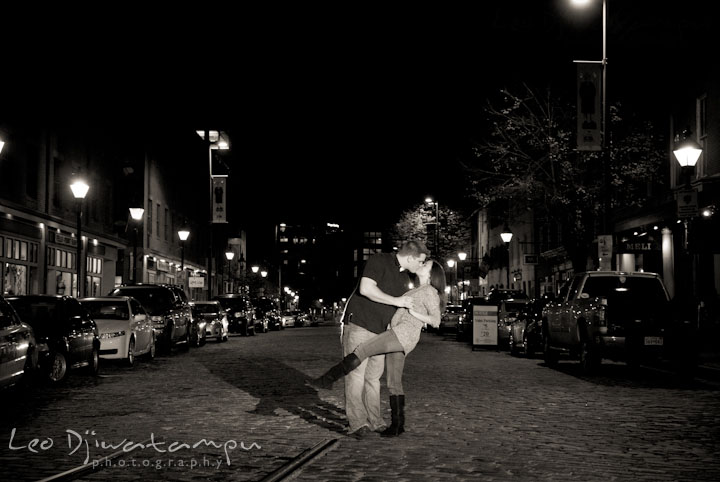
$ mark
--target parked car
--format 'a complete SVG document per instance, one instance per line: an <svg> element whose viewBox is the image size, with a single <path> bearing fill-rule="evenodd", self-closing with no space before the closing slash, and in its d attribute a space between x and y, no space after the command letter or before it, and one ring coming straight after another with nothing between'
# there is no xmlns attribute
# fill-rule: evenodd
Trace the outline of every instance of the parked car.
<svg viewBox="0 0 720 482"><path fill-rule="evenodd" d="M284 330L285 326L283 319L277 311L274 310L266 314L268 321L268 328L275 331Z"/></svg>
<svg viewBox="0 0 720 482"><path fill-rule="evenodd" d="M520 299L510 298L498 302L498 345L504 347L509 347L511 328L512 324L516 321L519 313L525 306L527 299Z"/></svg>
<svg viewBox="0 0 720 482"><path fill-rule="evenodd" d="M543 308L543 333L545 362L549 365L555 365L561 352L579 360L582 371L587 374L592 374L597 370L603 358L625 362L632 366L644 363L653 364L664 361L671 361L683 375L692 375L697 362L695 349L695 326L688 319L676 318L665 287L659 274L644 272L595 271L577 274L564 285L558 298Z"/></svg>
<svg viewBox="0 0 720 482"><path fill-rule="evenodd" d="M271 298L261 297L252 301L253 306L255 307L256 331L263 332L273 329L280 329L280 328L277 316L277 308L275 303Z"/></svg>
<svg viewBox="0 0 720 482"><path fill-rule="evenodd" d="M23 322L12 307L4 298L0 295L0 388L13 385L23 380L27 380L35 373L38 363L38 352L37 345L32 327L28 324Z"/></svg>
<svg viewBox="0 0 720 482"><path fill-rule="evenodd" d="M213 297L213 301L219 301L221 305L226 312L229 324L229 329L231 333L239 333L244 336L255 335L255 313L254 308L250 300L247 296L240 294L224 294Z"/></svg>
<svg viewBox="0 0 720 482"><path fill-rule="evenodd" d="M437 329L437 333L441 335L447 332L457 332L458 324L465 315L465 311L461 305L447 305L444 313L442 314L439 327Z"/></svg>
<svg viewBox="0 0 720 482"><path fill-rule="evenodd" d="M542 351L542 309L552 299L546 296L530 300L525 303L524 307L519 311L518 316L511 326L509 344L510 354L515 355L522 353L526 356L531 356L537 352Z"/></svg>
<svg viewBox="0 0 720 482"><path fill-rule="evenodd" d="M518 300L523 299L527 300L528 296L524 292L520 290L508 289L496 289L491 290L485 297L486 300L492 302L499 302L506 299L513 299Z"/></svg>
<svg viewBox="0 0 720 482"><path fill-rule="evenodd" d="M150 317L156 337L156 343L168 352L172 346L177 344L183 349L188 350L191 340L192 318L190 308L169 287L158 284L136 284L132 285L124 285L111 291L109 296L131 296L140 302L147 313Z"/></svg>
<svg viewBox="0 0 720 482"><path fill-rule="evenodd" d="M204 326L205 332L203 339L210 338L214 338L219 342L227 341L229 334L229 324L226 313L219 301L196 301L190 303L193 314L193 318L197 319Z"/></svg>
<svg viewBox="0 0 720 482"><path fill-rule="evenodd" d="M204 321L201 319L196 319L192 314L189 300L184 290L181 286L169 284L163 284L163 286L170 288L178 299L181 300L181 304L189 310L191 319L190 344L195 347L203 346L206 342L206 329Z"/></svg>
<svg viewBox="0 0 720 482"><path fill-rule="evenodd" d="M125 296L118 297L103 297L83 298L79 300L88 311L97 325L100 339L100 357L107 359L120 359L130 366L134 365L137 356L145 356L149 359L155 358L155 334L151 320L140 303L133 298Z"/></svg>
<svg viewBox="0 0 720 482"><path fill-rule="evenodd" d="M85 368L92 376L99 372L99 359L100 341L97 326L87 311L76 298L60 295L23 295L5 298L13 307L22 321L31 326L36 338L40 369L50 382L59 383L65 380L72 369Z"/></svg>

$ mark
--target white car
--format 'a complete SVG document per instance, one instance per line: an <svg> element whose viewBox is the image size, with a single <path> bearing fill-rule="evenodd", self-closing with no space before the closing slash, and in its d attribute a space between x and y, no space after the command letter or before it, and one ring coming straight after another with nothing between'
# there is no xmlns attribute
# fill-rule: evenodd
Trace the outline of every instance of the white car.
<svg viewBox="0 0 720 482"><path fill-rule="evenodd" d="M196 301L191 303L191 307L194 317L205 320L205 334L206 338L215 338L218 342L227 341L229 334L229 323L225 311L219 301Z"/></svg>
<svg viewBox="0 0 720 482"><path fill-rule="evenodd" d="M134 365L136 357L142 355L150 359L155 358L155 335L151 321L143 307L135 298L126 296L83 298L78 301L87 309L97 326L101 345L99 354L101 358L110 359L120 359L130 366Z"/></svg>

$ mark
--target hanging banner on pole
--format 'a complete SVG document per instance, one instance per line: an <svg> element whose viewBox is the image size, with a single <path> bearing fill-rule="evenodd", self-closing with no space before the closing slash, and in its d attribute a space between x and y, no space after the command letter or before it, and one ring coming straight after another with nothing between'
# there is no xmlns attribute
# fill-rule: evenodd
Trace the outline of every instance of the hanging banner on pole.
<svg viewBox="0 0 720 482"><path fill-rule="evenodd" d="M226 194L227 180L227 176L212 176L212 223L227 223L226 206L227 192Z"/></svg>
<svg viewBox="0 0 720 482"><path fill-rule="evenodd" d="M595 63L577 62L577 149L581 151L602 151L601 131L602 125L602 88L601 84L602 64Z"/></svg>

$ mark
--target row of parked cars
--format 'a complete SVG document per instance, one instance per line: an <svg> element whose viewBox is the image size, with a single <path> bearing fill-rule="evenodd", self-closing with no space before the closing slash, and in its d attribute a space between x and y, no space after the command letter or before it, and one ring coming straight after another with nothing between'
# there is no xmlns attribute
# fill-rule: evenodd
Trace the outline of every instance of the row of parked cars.
<svg viewBox="0 0 720 482"><path fill-rule="evenodd" d="M472 342L474 306L497 305L497 336L498 346L509 350L510 354L531 356L541 352L547 366L555 366L562 357L579 361L581 371L588 375L595 374L603 359L624 362L633 367L643 364L671 366L681 377L692 378L698 363L697 342L697 324L692 315L692 310L677 300L671 300L660 276L654 273L639 272L596 271L579 273L567 280L556 296L548 295L531 300L521 292L510 290L495 290L487 297L468 298L461 306L449 305L442 317L439 334L454 330L459 340Z"/></svg>
<svg viewBox="0 0 720 482"><path fill-rule="evenodd" d="M253 335L257 332L284 329L288 319L278 312L270 299L263 298L252 301L247 296L231 294L220 295L209 301L189 301L182 287L163 284L135 284L116 287L107 296L78 299L61 295L29 295L0 297L0 387L11 385L37 374L53 383L63 382L73 369L83 369L90 374L98 374L100 358L120 360L132 367L139 357L154 359L157 350L169 351L174 345L186 351L191 346L203 346L209 338L221 342L227 341L230 333ZM293 315L293 327L298 318Z"/></svg>

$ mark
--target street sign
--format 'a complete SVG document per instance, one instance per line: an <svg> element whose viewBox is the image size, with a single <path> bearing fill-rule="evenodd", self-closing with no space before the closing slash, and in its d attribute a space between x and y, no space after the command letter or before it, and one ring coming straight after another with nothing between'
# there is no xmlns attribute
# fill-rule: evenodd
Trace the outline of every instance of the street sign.
<svg viewBox="0 0 720 482"><path fill-rule="evenodd" d="M473 305L473 329L472 334L473 346L478 345L497 345L498 341L498 306L494 305Z"/></svg>
<svg viewBox="0 0 720 482"><path fill-rule="evenodd" d="M697 196L697 190L693 189L688 190L682 190L677 192L677 214L678 218L691 218L699 215Z"/></svg>
<svg viewBox="0 0 720 482"><path fill-rule="evenodd" d="M204 288L204 280L205 278L201 276L190 276L188 279L189 287L192 288Z"/></svg>
<svg viewBox="0 0 720 482"><path fill-rule="evenodd" d="M524 264L538 264L538 256L534 254L528 254L524 255Z"/></svg>

